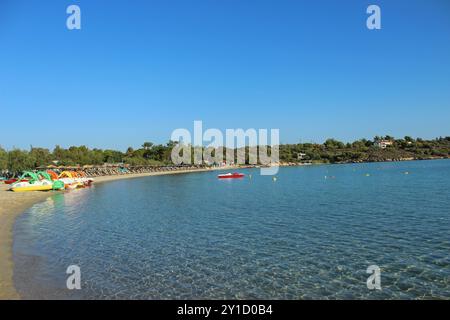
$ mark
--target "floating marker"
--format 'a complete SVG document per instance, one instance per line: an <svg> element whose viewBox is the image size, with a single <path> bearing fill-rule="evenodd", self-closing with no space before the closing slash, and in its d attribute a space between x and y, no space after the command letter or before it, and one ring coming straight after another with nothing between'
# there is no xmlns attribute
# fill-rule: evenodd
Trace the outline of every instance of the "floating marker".
<svg viewBox="0 0 450 320"><path fill-rule="evenodd" d="M273 177L272 179L274 182L277 181L277 177Z"/></svg>
<svg viewBox="0 0 450 320"><path fill-rule="evenodd" d="M408 172L404 172L405 175L408 175L410 173Z"/></svg>
<svg viewBox="0 0 450 320"><path fill-rule="evenodd" d="M368 177L371 175L368 173L367 172L365 176Z"/></svg>

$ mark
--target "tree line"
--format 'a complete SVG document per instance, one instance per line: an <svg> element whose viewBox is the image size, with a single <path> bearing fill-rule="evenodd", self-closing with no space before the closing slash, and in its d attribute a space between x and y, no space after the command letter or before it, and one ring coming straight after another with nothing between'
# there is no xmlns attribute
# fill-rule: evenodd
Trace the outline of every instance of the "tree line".
<svg viewBox="0 0 450 320"><path fill-rule="evenodd" d="M372 140L362 139L349 143L345 143L332 139L327 139L323 144L309 143L289 144L280 146L280 158L284 161L298 161L298 155L303 153L302 160L309 160L313 162L324 163L361 162L370 162L392 160L398 160L411 158L416 159L450 158L450 137L441 137L431 140L425 140L420 138L414 139L408 136L399 139L389 136L381 137L377 136ZM384 149L376 144L380 141L389 141L393 143Z"/></svg>
<svg viewBox="0 0 450 320"><path fill-rule="evenodd" d="M361 139L350 143L345 143L331 138L322 143L309 143L283 144L279 146L280 162L302 162L307 161L315 163L331 163L377 161L396 160L408 158L421 159L427 159L441 157L450 158L450 137L442 137L431 140L426 140L419 138L406 137L399 139L390 136L376 137L372 140ZM121 163L131 165L171 165L171 151L177 142L170 141L165 144L154 144L150 142L146 142L136 150L130 147L124 152L116 150L92 148L84 146L72 146L67 149L57 146L52 150L33 146L28 150L16 149L6 150L0 146L0 170L7 170L11 172L19 172L49 165L66 166L101 165L108 163ZM382 140L391 141L393 144L383 149L377 146L377 142Z"/></svg>

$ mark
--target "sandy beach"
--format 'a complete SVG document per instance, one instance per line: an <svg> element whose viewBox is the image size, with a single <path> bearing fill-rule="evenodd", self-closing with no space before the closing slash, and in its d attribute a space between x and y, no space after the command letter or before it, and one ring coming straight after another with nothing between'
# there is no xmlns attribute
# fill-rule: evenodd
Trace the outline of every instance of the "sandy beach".
<svg viewBox="0 0 450 320"><path fill-rule="evenodd" d="M35 204L43 201L56 193L54 192L31 192L17 193L8 191L8 185L0 184L0 300L9 299L21 299L14 287L13 278L12 245L13 237L13 227L16 217ZM236 167L216 167L218 168L187 170L134 174L128 174L98 177L94 178L96 184L122 179L129 179L150 176L176 174L180 174L218 170L227 170L236 169Z"/></svg>

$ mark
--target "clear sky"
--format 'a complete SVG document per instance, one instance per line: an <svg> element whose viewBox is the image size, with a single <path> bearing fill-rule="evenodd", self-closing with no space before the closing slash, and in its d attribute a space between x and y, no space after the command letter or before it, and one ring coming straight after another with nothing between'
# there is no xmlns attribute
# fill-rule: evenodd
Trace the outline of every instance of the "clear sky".
<svg viewBox="0 0 450 320"><path fill-rule="evenodd" d="M279 128L281 143L321 142L330 136L344 141L387 134L399 137L407 135L429 138L450 135L450 0L371 1L233 0L151 0L147 1L103 0L67 0L46 1L0 0L0 145L7 148L37 146L53 148L55 144L124 149L128 146L138 147L143 141L166 142L175 128L193 128L193 120L202 120L205 128ZM382 29L373 31L366 29L366 8L371 4L380 5L382 14ZM73 3L81 7L81 30L68 30L66 8Z"/></svg>

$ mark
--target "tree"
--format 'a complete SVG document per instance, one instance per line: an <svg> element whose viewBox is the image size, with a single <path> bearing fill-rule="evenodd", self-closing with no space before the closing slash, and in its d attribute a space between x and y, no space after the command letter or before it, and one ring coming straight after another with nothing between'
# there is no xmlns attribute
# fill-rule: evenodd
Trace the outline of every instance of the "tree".
<svg viewBox="0 0 450 320"><path fill-rule="evenodd" d="M7 151L0 146L0 170L6 170L8 166L8 155Z"/></svg>
<svg viewBox="0 0 450 320"><path fill-rule="evenodd" d="M128 147L126 151L126 156L128 157L132 157L134 153L134 149L132 147Z"/></svg>
<svg viewBox="0 0 450 320"><path fill-rule="evenodd" d="M324 144L326 148L333 149L337 148L340 149L344 148L346 146L343 143L334 139L327 139Z"/></svg>
<svg viewBox="0 0 450 320"><path fill-rule="evenodd" d="M349 149L353 149L355 151L359 152L363 152L367 151L367 150L370 145L367 144L372 142L365 139L361 139L356 141L355 141L351 144L351 148Z"/></svg>
<svg viewBox="0 0 450 320"><path fill-rule="evenodd" d="M142 149L149 150L150 150L154 144L151 142L144 142L142 146L144 148Z"/></svg>
<svg viewBox="0 0 450 320"><path fill-rule="evenodd" d="M20 172L32 169L35 167L35 159L31 157L29 153L26 151L18 149L14 149L14 150L8 152L8 170L12 172Z"/></svg>
<svg viewBox="0 0 450 320"><path fill-rule="evenodd" d="M34 167L37 167L46 166L50 164L52 160L52 158L51 154L49 150L44 148L32 148L30 152L30 156L35 160Z"/></svg>
<svg viewBox="0 0 450 320"><path fill-rule="evenodd" d="M54 160L61 161L65 158L65 150L58 145L56 145L53 151L53 154Z"/></svg>
<svg viewBox="0 0 450 320"><path fill-rule="evenodd" d="M123 161L124 155L122 152L113 150L105 150L103 153L103 161L107 163L119 163Z"/></svg>

